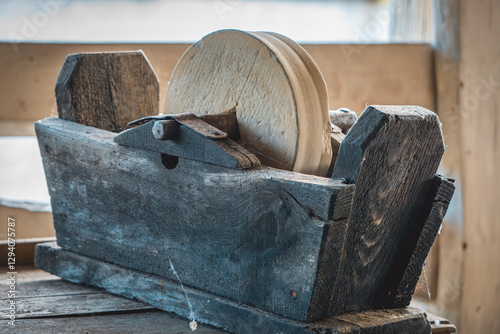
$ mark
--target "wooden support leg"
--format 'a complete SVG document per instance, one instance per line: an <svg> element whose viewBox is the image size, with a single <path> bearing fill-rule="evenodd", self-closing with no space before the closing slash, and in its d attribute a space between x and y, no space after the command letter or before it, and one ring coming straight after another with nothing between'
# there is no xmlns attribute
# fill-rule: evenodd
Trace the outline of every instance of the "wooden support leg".
<svg viewBox="0 0 500 334"><path fill-rule="evenodd" d="M454 184L448 179L440 175L436 175L432 181L428 197L422 208L414 231L411 235L416 238L407 244L407 248L413 250L412 256L400 281L399 285L388 284L393 288L397 286L396 290L387 291L387 296L392 299L393 307L403 307L409 305L426 258L439 231L445 214L454 192L455 188ZM397 276L393 275L393 282L397 284ZM401 258L401 261L407 261L407 259ZM400 254L405 254L405 251Z"/></svg>
<svg viewBox="0 0 500 334"><path fill-rule="evenodd" d="M428 247L421 247L416 251L420 254L413 255L413 248L406 245L421 235L421 243L432 243L436 234L422 234L418 230L419 222L417 218L422 209L444 150L444 145L439 121L437 115L424 108L412 106L370 106L364 112L342 142L333 173L333 178L342 178L357 185L353 200L353 208L347 222L340 262L339 278L331 294L330 315L373 308L387 308L393 306L389 292L397 289L400 281L393 278L401 278L406 271L406 282L413 282L418 276L419 271L408 271L407 266L412 256L419 258L427 256Z"/></svg>

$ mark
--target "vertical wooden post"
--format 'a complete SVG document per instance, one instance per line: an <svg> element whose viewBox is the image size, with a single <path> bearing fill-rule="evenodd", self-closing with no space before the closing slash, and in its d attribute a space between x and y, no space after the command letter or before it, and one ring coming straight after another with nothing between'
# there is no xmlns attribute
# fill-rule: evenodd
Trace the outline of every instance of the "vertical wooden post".
<svg viewBox="0 0 500 334"><path fill-rule="evenodd" d="M438 257L433 257L428 277L431 286L437 288L431 290L433 303L430 311L438 314L449 319L452 323L457 324L459 319L460 297L462 282L462 255L463 233L462 203L461 146L461 120L459 110L459 83L458 74L460 51L458 31L458 0L433 0L432 5L433 17L435 74L436 82L436 100L437 112L442 123L444 137L447 148L440 166L440 172L455 179L456 190L449 207L438 241L439 248L434 250Z"/></svg>
<svg viewBox="0 0 500 334"><path fill-rule="evenodd" d="M463 290L460 316L459 331L465 333L500 333L500 259L500 178L499 174L500 158L500 0L474 1L459 0L459 39L460 51L459 72L460 93L459 97L461 124L461 163L462 167L464 230L463 261Z"/></svg>
<svg viewBox="0 0 500 334"><path fill-rule="evenodd" d="M397 289L405 274L420 233L426 222L418 219L431 187L431 183L444 151L444 145L439 121L436 115L425 108L413 106L370 106L364 112L342 142L333 173L333 178L342 178L351 183L356 183L356 190L353 199L352 209L344 235L344 248L341 255L340 268L330 307L332 315L347 311L358 311L363 309L383 307L391 304L396 300ZM427 255L428 249L422 248L423 252Z"/></svg>

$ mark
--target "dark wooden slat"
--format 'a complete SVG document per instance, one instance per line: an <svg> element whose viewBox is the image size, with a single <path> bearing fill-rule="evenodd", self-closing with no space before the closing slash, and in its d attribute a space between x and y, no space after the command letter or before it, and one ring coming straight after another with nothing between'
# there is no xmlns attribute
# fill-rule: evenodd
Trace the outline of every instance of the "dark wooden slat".
<svg viewBox="0 0 500 334"><path fill-rule="evenodd" d="M91 287L79 285L64 281L52 275L53 279L30 281L24 281L16 282L17 291L16 294L16 298L30 298L45 297L64 296L76 294L97 294L102 293L102 290Z"/></svg>
<svg viewBox="0 0 500 334"><path fill-rule="evenodd" d="M116 312L132 312L152 310L155 309L149 305L117 296L112 295L100 289L92 287L74 284L60 279L53 279L54 276L46 274L47 279L41 278L36 274L27 276L23 279L24 270L20 268L21 271L15 275L16 279L15 299L16 303L16 319L65 316L72 315L94 314ZM2 279L0 287L7 291L7 279L9 275L6 271L1 277ZM0 299L2 303L8 301L7 294ZM0 317L4 320L7 319L7 314L2 313Z"/></svg>
<svg viewBox="0 0 500 334"><path fill-rule="evenodd" d="M365 334L380 333L401 334L405 333L412 334L426 334L430 333L431 327L426 318L426 314L418 310L401 308L402 309L387 310L367 311L359 313L349 313L335 317L337 319L351 323L353 323L359 326L359 334Z"/></svg>
<svg viewBox="0 0 500 334"><path fill-rule="evenodd" d="M40 319L17 319L15 328L5 328L9 334L43 333L58 334L76 333L89 334L108 334L112 333L129 334L162 334L169 333L184 334L193 333L188 324L189 321L164 312L153 312L149 313L129 314L103 315L80 317L46 318ZM209 326L200 324L194 333L207 334L221 334L227 332ZM0 333L4 333L1 328Z"/></svg>
<svg viewBox="0 0 500 334"><path fill-rule="evenodd" d="M95 314L121 312L132 312L154 310L152 306L125 298L109 294L101 291L100 293L91 293L69 294L50 296L16 298L16 319L44 317L55 317L59 316ZM2 320L8 319L6 314L1 315Z"/></svg>
<svg viewBox="0 0 500 334"><path fill-rule="evenodd" d="M54 243L42 244L37 247L36 265L67 280L77 283L84 283L103 288L110 292L143 301L163 310L175 313L190 320L194 319L198 322L209 324L238 334L257 333L313 333L350 334L383 332L384 333L404 333L403 329L412 329L411 333L430 333L430 326L426 320L425 313L419 310L410 308L394 310L372 311L355 315L346 315L342 317L332 317L324 321L313 323L305 323L279 316L221 298L186 286L182 288L178 282L157 276L128 269L124 267L84 256L62 249Z"/></svg>
<svg viewBox="0 0 500 334"><path fill-rule="evenodd" d="M431 188L417 220L416 229L413 233L415 239L408 242L407 247L412 250L412 256L400 281L399 285L393 284L389 284L392 289L386 293L395 307L403 307L409 305L427 256L440 229L445 214L454 192L455 188L454 184L444 177L440 175L436 175L432 181ZM395 274L389 281L397 281Z"/></svg>
<svg viewBox="0 0 500 334"><path fill-rule="evenodd" d="M205 137L210 139L217 140L224 139L228 137L227 133L205 122L200 118L194 114L188 114L179 114L174 117L178 122L192 129Z"/></svg>
<svg viewBox="0 0 500 334"><path fill-rule="evenodd" d="M227 133L230 139L237 141L240 138L239 129L237 121L236 113L235 109L225 113L210 115L201 115L200 118L205 122Z"/></svg>
<svg viewBox="0 0 500 334"><path fill-rule="evenodd" d="M74 54L67 56L56 82L55 91L59 117L65 119L111 131L118 132L125 128L129 122L145 116L159 114L159 83L147 59L142 51L133 51L131 52L88 53Z"/></svg>
<svg viewBox="0 0 500 334"><path fill-rule="evenodd" d="M311 301L309 312L309 319L322 319L328 316L328 306L333 297L332 294L339 279L338 275L340 271L332 268L340 268L340 261L343 249L342 248L347 226L347 220L352 208L353 195L356 188L352 185L339 195L336 205L332 222L327 226L328 230L324 237L322 251L320 256L316 283Z"/></svg>
<svg viewBox="0 0 500 334"><path fill-rule="evenodd" d="M69 250L145 272L177 280L172 267L177 271L183 283L226 298L297 319L306 320L317 273L318 259L326 227L332 218L337 195L348 186L341 181L267 168L261 168L242 171L180 158L174 169L165 169L159 153L121 146L113 142L113 133L58 119L46 119L36 125L46 175L48 180L58 244Z"/></svg>
<svg viewBox="0 0 500 334"><path fill-rule="evenodd" d="M134 128L125 131L121 133L114 138L115 142L121 145L138 148L170 155L182 158L210 163L225 167L240 169L247 169L261 166L258 158L250 152L230 139L229 138L223 139L213 140L203 135L213 129L217 130L216 128L202 121L196 115L188 115L180 116L178 120L181 124L177 138L173 140L159 140L155 139L152 132L155 122L151 121Z"/></svg>
<svg viewBox="0 0 500 334"><path fill-rule="evenodd" d="M427 197L434 176L444 151L444 145L439 120L436 114L424 108L413 106L370 106L364 112L342 142L334 169L333 177L340 178L356 184L356 190L353 201L353 209L348 219L341 261L339 278L331 299L330 314L392 306L387 300L390 289L385 285L390 277L402 277L414 251L405 245L413 239L418 216ZM434 239L429 236L428 242L432 243ZM390 287L398 286L399 281Z"/></svg>

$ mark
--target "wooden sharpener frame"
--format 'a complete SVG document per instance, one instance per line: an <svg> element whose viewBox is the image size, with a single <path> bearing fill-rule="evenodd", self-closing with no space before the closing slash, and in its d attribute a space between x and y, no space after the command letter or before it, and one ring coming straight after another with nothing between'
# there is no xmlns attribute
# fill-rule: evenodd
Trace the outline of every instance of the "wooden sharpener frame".
<svg viewBox="0 0 500 334"><path fill-rule="evenodd" d="M75 79L75 72L82 71L85 55L68 56L56 86L59 118L46 118L35 125L51 199L57 243L41 244L36 248L35 265L66 280L99 287L116 294L146 302L163 310L236 333L430 333L430 326L423 311L408 307L426 257L438 232L454 190L453 181L435 174L445 148L438 116L424 108L413 106L369 106L341 142L331 179L262 166L258 158L238 143L238 129L235 112L199 117L191 113L151 117L157 88L142 85L143 81L153 82L143 70L136 85L148 91L128 93L121 101L113 91L111 102L92 107L91 97L102 88L82 99L81 81ZM126 73L126 57L134 64L144 64L142 52L87 55L92 58L106 58L102 65L120 58L115 70ZM103 119L115 120L110 124L116 127L118 114L126 114L131 105L139 105L141 113L131 113L134 127L119 133L111 132ZM114 85L110 90L120 91L120 80L104 70L101 79ZM152 106L130 100L142 94L151 94ZM80 117L88 108L93 110L92 117Z"/></svg>

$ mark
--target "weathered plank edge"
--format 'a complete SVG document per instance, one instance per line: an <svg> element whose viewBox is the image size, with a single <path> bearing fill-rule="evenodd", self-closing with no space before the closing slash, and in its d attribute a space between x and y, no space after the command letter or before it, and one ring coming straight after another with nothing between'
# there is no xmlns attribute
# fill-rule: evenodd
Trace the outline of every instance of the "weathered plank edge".
<svg viewBox="0 0 500 334"><path fill-rule="evenodd" d="M201 173L208 170L210 173L219 172L226 176L237 177L245 179L250 174L255 176L264 180L269 180L287 192L310 210L311 214L316 216L325 221L333 219L333 211L337 193L340 189L349 186L340 180L315 176L277 169L269 167L261 167L243 171L229 168L225 168L208 163L198 162L194 160L184 159L188 162L192 165L192 170L196 170L196 173ZM40 146L42 136L58 136L58 140L65 141L72 141L77 139L84 141L89 144L102 145L111 145L117 150L121 148L126 149L125 153L134 153L131 150L138 152L142 149L121 147L114 140L118 135L115 133L108 131L70 121L52 117L48 117L35 123L35 128ZM51 148L44 147L40 147L41 150L46 150Z"/></svg>
<svg viewBox="0 0 500 334"><path fill-rule="evenodd" d="M421 230L414 233L418 239L409 244L413 247L413 251L407 267L395 292L390 293L394 297L393 307L403 307L409 305L422 270L426 258L441 227L446 212L452 197L454 193L455 187L451 180L441 175L437 174L432 181L431 189L417 220L422 223L416 225L421 226Z"/></svg>
<svg viewBox="0 0 500 334"><path fill-rule="evenodd" d="M152 132L154 122L150 121L137 127L123 131L114 137L114 142L121 145L131 147L162 153L188 159L210 163L230 168L241 169L248 169L260 166L260 160L247 150L228 138L224 139L214 140L208 138L186 125L181 123L178 137L173 140L158 141L154 138ZM199 120L200 123L204 122Z"/></svg>
<svg viewBox="0 0 500 334"><path fill-rule="evenodd" d="M159 109L159 82L151 64L142 50L134 51L77 53L67 55L56 81L55 88L55 94L59 118L73 121L78 123L112 131L118 132L125 128L128 122L138 118L157 113ZM103 78L106 82L101 82L94 77L86 77L85 83L81 88L78 83L74 84L75 80L81 79L81 74L97 73L101 70L106 72ZM119 74L127 76L127 80L116 82L113 75ZM130 87L139 87L143 92L133 95L130 91ZM77 93L85 86L87 94ZM89 95L96 99L94 104L89 99ZM138 75L142 77L136 81ZM83 98L83 105L79 99Z"/></svg>
<svg viewBox="0 0 500 334"><path fill-rule="evenodd" d="M308 320L313 321L326 318L328 315L330 301L336 285L338 281L338 275L340 270L335 271L331 268L339 268L340 264L340 260L344 245L344 241L347 225L347 220L350 214L355 190L355 185L349 185L342 191L338 195L335 203L333 215L331 222L325 226L325 231L323 235L316 276L316 279L308 313Z"/></svg>
<svg viewBox="0 0 500 334"><path fill-rule="evenodd" d="M307 323L289 319L217 297L189 287L183 287L176 282L154 275L147 274L81 255L63 249L53 243L38 244L35 255L35 266L58 276L73 283L83 283L104 289L112 293L147 303L162 310L175 313L183 317L225 329L231 332L244 334L249 333L271 333L326 333L337 334L372 333L373 330L380 330L386 333L399 333L401 328L425 328L424 332L418 333L430 333L430 326L427 321L425 313L417 309L409 308L398 310L401 315L401 321L395 321L394 317L386 317L387 310L372 311L368 313L378 315L372 324L363 316L363 324L359 326L350 321L341 320L334 317L317 323ZM397 322L397 329L392 326Z"/></svg>

